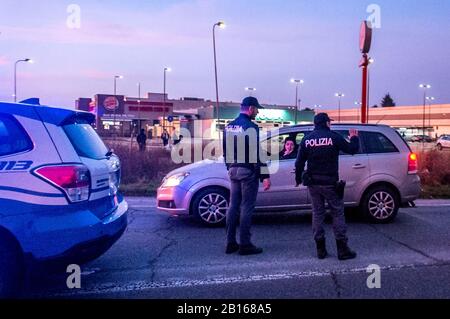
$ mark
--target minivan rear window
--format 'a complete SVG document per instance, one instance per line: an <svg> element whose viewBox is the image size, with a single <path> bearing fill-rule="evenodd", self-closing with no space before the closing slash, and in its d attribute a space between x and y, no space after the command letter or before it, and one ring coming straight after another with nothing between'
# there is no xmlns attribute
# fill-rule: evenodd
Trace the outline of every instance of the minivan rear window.
<svg viewBox="0 0 450 319"><path fill-rule="evenodd" d="M93 159L102 159L106 158L106 154L108 153L108 149L102 140L93 128L89 123L81 119L77 119L77 121L73 123L62 126L65 132L71 142L77 153L81 157L85 157Z"/></svg>
<svg viewBox="0 0 450 319"><path fill-rule="evenodd" d="M365 149L366 153L372 154L375 153L395 153L399 151L395 145L384 135L380 133L376 132L363 132L363 136Z"/></svg>

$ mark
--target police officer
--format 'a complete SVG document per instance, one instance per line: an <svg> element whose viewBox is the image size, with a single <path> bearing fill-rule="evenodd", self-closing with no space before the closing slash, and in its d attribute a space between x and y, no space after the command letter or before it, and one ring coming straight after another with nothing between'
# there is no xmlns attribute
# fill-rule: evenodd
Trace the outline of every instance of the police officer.
<svg viewBox="0 0 450 319"><path fill-rule="evenodd" d="M246 97L241 104L241 112L239 116L225 127L223 138L223 145L224 157L231 183L231 193L230 206L227 212L226 225L227 239L226 254L230 254L238 251L242 255L250 255L262 253L262 248L256 247L251 241L251 221L256 201L259 185L259 181L263 181L263 186L265 191L269 190L271 185L266 163L262 163L260 159L259 140L259 129L257 125L251 121L256 118L258 110L263 108L259 103L257 99L253 97ZM236 233L239 217L240 212L240 246L236 240Z"/></svg>
<svg viewBox="0 0 450 319"><path fill-rule="evenodd" d="M338 256L339 260L352 259L356 257L356 253L349 248L347 244L348 239L346 234L347 228L345 221L344 211L343 196L338 192L339 178L338 169L339 151L353 155L359 151L359 139L357 130L349 130L350 144L340 135L330 129L332 121L326 113L319 113L314 117L315 130L304 138L301 143L296 162L296 180L297 186L302 183L307 186L312 200L313 212L313 233L317 248L317 254L319 259L325 259L328 254L326 249L325 234L323 226L326 214L325 209L325 200L327 201L330 209L333 220L333 226L337 247ZM305 164L307 161L307 172L304 171Z"/></svg>

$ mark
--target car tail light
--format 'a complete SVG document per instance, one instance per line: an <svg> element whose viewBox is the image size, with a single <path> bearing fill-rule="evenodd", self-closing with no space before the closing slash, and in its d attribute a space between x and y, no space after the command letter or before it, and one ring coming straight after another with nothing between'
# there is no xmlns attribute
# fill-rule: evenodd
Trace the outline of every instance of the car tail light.
<svg viewBox="0 0 450 319"><path fill-rule="evenodd" d="M75 203L85 201L89 199L90 187L90 177L89 170L83 165L60 165L58 166L46 166L39 168L35 171L37 175L58 188L63 190L71 203Z"/></svg>
<svg viewBox="0 0 450 319"><path fill-rule="evenodd" d="M410 153L408 159L408 174L417 174L418 170L418 158L417 154L413 153Z"/></svg>

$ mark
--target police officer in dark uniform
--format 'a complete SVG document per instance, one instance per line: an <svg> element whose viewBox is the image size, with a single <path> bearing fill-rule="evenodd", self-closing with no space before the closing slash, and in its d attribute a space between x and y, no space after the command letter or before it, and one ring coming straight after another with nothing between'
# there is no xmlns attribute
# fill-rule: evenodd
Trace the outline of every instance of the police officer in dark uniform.
<svg viewBox="0 0 450 319"><path fill-rule="evenodd" d="M223 136L223 145L224 157L231 183L231 194L230 205L227 215L226 222L227 242L226 253L229 254L239 251L240 255L250 255L262 253L262 248L256 247L251 241L251 221L256 201L259 185L259 181L263 181L264 191L270 190L270 177L268 173L266 163L262 163L260 159L260 153L259 128L256 124L252 122L256 117L258 110L263 108L259 103L257 99L253 97L246 97L241 104L241 113L237 118L226 126ZM236 240L236 231L240 215L240 246Z"/></svg>
<svg viewBox="0 0 450 319"><path fill-rule="evenodd" d="M343 193L344 183L339 181L338 167L340 150L351 155L356 154L359 149L359 139L357 130L349 130L350 144L340 135L330 129L332 121L326 113L319 113L314 117L315 130L304 138L301 143L296 162L296 180L297 186L302 183L307 186L312 200L313 212L313 233L317 248L317 254L319 259L324 259L328 255L325 242L325 234L323 226L326 215L325 206L325 200L327 201L330 209L333 220L333 228L337 245L338 258L341 260L352 259L356 257L356 253L351 250L347 244L348 239L346 234L347 228L344 214ZM307 172L304 171L306 161L307 163Z"/></svg>

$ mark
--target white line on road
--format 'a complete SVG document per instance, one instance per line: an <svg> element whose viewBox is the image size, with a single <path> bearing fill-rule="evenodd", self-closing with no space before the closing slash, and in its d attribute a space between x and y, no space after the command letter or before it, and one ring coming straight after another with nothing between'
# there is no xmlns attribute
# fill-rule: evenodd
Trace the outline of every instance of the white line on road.
<svg viewBox="0 0 450 319"><path fill-rule="evenodd" d="M108 294L112 293L133 292L153 289L176 288L183 288L210 285L217 285L241 283L278 280L306 278L307 277L320 277L336 275L363 273L367 272L367 268L356 268L354 269L321 271L311 271L295 273L284 273L268 275L256 275L229 277L219 277L207 279L191 280L173 280L158 282L139 281L127 283L122 285L113 283L91 287L86 289L70 292L64 292L55 294L52 296L61 297L65 297L85 295ZM396 265L382 267L381 270L396 270L409 269L421 267L440 266L445 265L441 263L426 263L422 264Z"/></svg>

